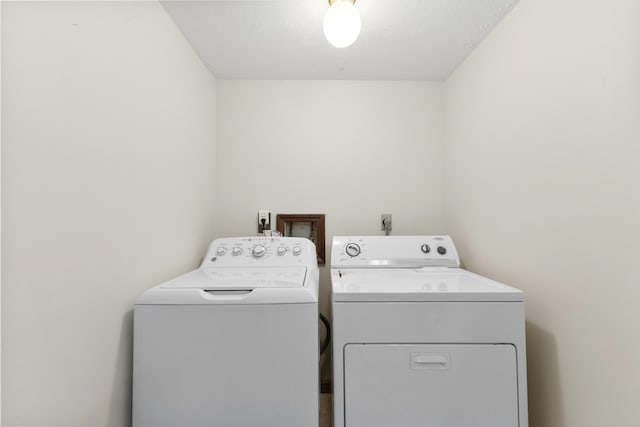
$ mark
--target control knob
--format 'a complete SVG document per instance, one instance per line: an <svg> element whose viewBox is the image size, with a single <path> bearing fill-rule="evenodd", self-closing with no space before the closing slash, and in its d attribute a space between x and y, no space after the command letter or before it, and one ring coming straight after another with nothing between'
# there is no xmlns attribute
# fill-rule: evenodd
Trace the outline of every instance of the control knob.
<svg viewBox="0 0 640 427"><path fill-rule="evenodd" d="M253 249L252 251L252 255L257 258L264 256L266 252L266 248L262 245L256 245Z"/></svg>
<svg viewBox="0 0 640 427"><path fill-rule="evenodd" d="M216 251L216 254L219 256L221 256L225 254L226 252L226 248L224 247L218 247Z"/></svg>
<svg viewBox="0 0 640 427"><path fill-rule="evenodd" d="M241 254L242 252L242 248L240 247L234 247L232 250L232 255L237 256Z"/></svg>
<svg viewBox="0 0 640 427"><path fill-rule="evenodd" d="M301 254L302 250L303 249L299 246L294 246L292 251L294 256L299 256Z"/></svg>
<svg viewBox="0 0 640 427"><path fill-rule="evenodd" d="M280 246L279 248L278 246L277 253L280 257L281 256L285 255L287 251L287 248L283 246Z"/></svg>
<svg viewBox="0 0 640 427"><path fill-rule="evenodd" d="M437 249L437 252L441 255L445 255L447 251L445 247L441 246L440 245Z"/></svg>
<svg viewBox="0 0 640 427"><path fill-rule="evenodd" d="M357 256L361 253L361 249L359 245L355 243L348 243L345 247L345 251L348 256L352 257L352 258Z"/></svg>
<svg viewBox="0 0 640 427"><path fill-rule="evenodd" d="M428 254L430 252L430 248L428 244L422 244L421 249L422 252L426 254Z"/></svg>

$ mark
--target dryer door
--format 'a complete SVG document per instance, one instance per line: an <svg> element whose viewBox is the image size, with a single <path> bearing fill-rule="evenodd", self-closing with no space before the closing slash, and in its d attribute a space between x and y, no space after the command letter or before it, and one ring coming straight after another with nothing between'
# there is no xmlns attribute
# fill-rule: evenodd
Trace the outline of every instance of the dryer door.
<svg viewBox="0 0 640 427"><path fill-rule="evenodd" d="M443 426L452 427L486 426L497 427L518 427L517 377L516 348L507 344L493 345L489 344L421 345L389 344L348 344L344 349L345 371L345 427L366 427L399 425L405 427Z"/></svg>

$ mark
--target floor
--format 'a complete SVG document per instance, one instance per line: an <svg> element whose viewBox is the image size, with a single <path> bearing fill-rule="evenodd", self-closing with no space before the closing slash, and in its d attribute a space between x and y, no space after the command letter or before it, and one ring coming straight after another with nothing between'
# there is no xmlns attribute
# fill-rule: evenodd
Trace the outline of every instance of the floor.
<svg viewBox="0 0 640 427"><path fill-rule="evenodd" d="M320 393L320 418L319 427L332 427L332 394L328 393Z"/></svg>

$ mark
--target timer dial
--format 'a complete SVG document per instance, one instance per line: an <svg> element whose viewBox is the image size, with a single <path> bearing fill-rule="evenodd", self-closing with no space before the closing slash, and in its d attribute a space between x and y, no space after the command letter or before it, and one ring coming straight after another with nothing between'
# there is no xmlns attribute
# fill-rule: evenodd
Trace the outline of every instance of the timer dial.
<svg viewBox="0 0 640 427"><path fill-rule="evenodd" d="M348 243L345 247L345 251L348 256L352 257L352 258L357 256L361 253L361 249L359 245L355 243Z"/></svg>
<svg viewBox="0 0 640 427"><path fill-rule="evenodd" d="M266 252L266 248L262 245L256 245L253 249L252 251L252 255L257 258L264 256Z"/></svg>

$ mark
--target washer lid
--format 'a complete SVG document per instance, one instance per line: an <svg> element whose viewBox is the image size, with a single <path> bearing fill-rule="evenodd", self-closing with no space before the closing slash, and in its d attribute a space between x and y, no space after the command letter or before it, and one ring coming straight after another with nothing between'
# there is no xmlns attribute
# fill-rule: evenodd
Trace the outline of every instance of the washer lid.
<svg viewBox="0 0 640 427"><path fill-rule="evenodd" d="M459 268L388 269L333 269L332 274L332 280L333 300L337 302L344 301L364 302L371 301L402 301L406 302L421 301L451 301L455 302L478 301L524 301L523 293L519 290Z"/></svg>
<svg viewBox="0 0 640 427"><path fill-rule="evenodd" d="M222 290L254 289L261 288L296 288L304 286L307 267L262 267L240 268L227 268L221 267L200 269L179 277L160 286L161 289L189 289Z"/></svg>

